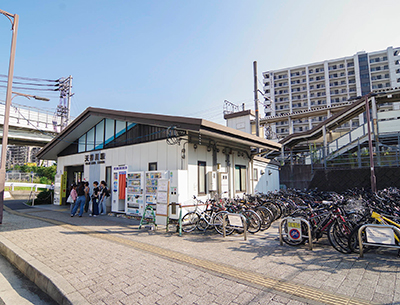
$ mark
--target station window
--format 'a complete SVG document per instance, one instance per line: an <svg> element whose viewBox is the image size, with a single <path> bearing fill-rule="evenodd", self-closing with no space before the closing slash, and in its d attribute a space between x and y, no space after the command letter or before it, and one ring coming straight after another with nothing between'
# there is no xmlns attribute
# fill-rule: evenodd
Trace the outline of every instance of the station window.
<svg viewBox="0 0 400 305"><path fill-rule="evenodd" d="M236 192L245 192L246 190L246 167L241 165L235 165L235 188Z"/></svg>
<svg viewBox="0 0 400 305"><path fill-rule="evenodd" d="M201 194L205 194L206 192L206 162L204 161L198 161L198 193Z"/></svg>
<svg viewBox="0 0 400 305"><path fill-rule="evenodd" d="M114 140L115 130L115 121L111 119L105 119L105 145L106 145L112 141Z"/></svg>
<svg viewBox="0 0 400 305"><path fill-rule="evenodd" d="M86 150L86 134L85 134L79 138L78 143L78 152L85 152Z"/></svg>
<svg viewBox="0 0 400 305"><path fill-rule="evenodd" d="M96 125L95 132L95 149L102 149L104 146L104 120L101 121L101 122Z"/></svg>
<svg viewBox="0 0 400 305"><path fill-rule="evenodd" d="M87 134L86 150L89 151L94 150L95 136L95 129L94 127L88 131Z"/></svg>
<svg viewBox="0 0 400 305"><path fill-rule="evenodd" d="M150 162L148 165L148 170L151 171L156 171L157 169L157 162Z"/></svg>

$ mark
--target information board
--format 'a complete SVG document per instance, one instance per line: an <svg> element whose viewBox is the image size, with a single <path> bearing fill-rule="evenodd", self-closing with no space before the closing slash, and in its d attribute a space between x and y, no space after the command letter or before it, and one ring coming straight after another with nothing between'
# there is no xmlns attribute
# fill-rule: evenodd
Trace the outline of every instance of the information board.
<svg viewBox="0 0 400 305"><path fill-rule="evenodd" d="M234 215L228 214L229 226L239 227L243 227L243 225L242 220L240 215Z"/></svg>
<svg viewBox="0 0 400 305"><path fill-rule="evenodd" d="M391 245L395 245L394 233L393 229L389 228L384 228L368 227L364 230L366 231L367 241L369 243L373 243Z"/></svg>

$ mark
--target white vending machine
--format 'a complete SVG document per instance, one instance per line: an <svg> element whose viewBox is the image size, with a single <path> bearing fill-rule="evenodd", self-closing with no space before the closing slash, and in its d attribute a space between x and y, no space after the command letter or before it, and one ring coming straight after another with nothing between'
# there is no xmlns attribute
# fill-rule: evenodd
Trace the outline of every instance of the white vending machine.
<svg viewBox="0 0 400 305"><path fill-rule="evenodd" d="M126 213L125 209L126 187L126 175L128 170L128 166L117 166L113 168L112 181L112 185L110 186L111 190L111 211L115 213Z"/></svg>
<svg viewBox="0 0 400 305"><path fill-rule="evenodd" d="M126 191L126 207L125 205L126 214L131 215L138 216L142 216L144 211L144 172L127 172L126 183L127 186Z"/></svg>
<svg viewBox="0 0 400 305"><path fill-rule="evenodd" d="M162 179L166 177L165 173L160 171L147 171L145 174L145 197L144 208L146 208L149 204L153 209L156 214L157 199L158 181L160 179ZM146 213L146 217L152 217L151 211L147 211Z"/></svg>

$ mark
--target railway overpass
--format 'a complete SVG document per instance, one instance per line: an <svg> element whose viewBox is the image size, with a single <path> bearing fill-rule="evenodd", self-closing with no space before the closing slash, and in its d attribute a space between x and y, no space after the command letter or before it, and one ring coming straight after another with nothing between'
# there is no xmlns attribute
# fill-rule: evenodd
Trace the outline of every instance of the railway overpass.
<svg viewBox="0 0 400 305"><path fill-rule="evenodd" d="M10 110L9 126L8 145L34 146L41 147L51 141L54 136L58 133L61 125L61 120L59 116L54 116L53 112L33 107L25 106L13 103ZM3 134L3 130L5 107L5 102L0 100L0 137L2 140Z"/></svg>

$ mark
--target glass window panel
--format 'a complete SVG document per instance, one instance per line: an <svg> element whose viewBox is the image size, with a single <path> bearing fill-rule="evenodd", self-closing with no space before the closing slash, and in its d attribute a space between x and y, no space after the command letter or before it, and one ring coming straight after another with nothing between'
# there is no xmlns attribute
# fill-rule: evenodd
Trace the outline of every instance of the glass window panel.
<svg viewBox="0 0 400 305"><path fill-rule="evenodd" d="M95 144L95 149L102 149L104 145L104 120L101 121L101 122L96 125L96 129Z"/></svg>
<svg viewBox="0 0 400 305"><path fill-rule="evenodd" d="M148 166L148 170L151 171L156 171L157 169L157 162L151 162L153 163L149 163Z"/></svg>
<svg viewBox="0 0 400 305"><path fill-rule="evenodd" d="M235 180L235 189L236 191L240 191L240 168L239 166L235 166L235 176L234 174Z"/></svg>
<svg viewBox="0 0 400 305"><path fill-rule="evenodd" d="M115 136L116 138L123 134L126 130L126 122L124 121L116 121L116 127Z"/></svg>
<svg viewBox="0 0 400 305"><path fill-rule="evenodd" d="M241 191L246 191L246 173L247 175L246 171L246 167L242 166L244 167L241 167Z"/></svg>
<svg viewBox="0 0 400 305"><path fill-rule="evenodd" d="M206 162L200 161L198 161L198 193L201 194L205 194L206 192L206 184L205 186L206 178Z"/></svg>
<svg viewBox="0 0 400 305"><path fill-rule="evenodd" d="M95 150L94 149L95 132L94 127L88 131L87 134L87 151Z"/></svg>
<svg viewBox="0 0 400 305"><path fill-rule="evenodd" d="M114 140L115 131L114 129L115 125L115 121L111 119L106 119L105 122L105 144L107 144L113 140Z"/></svg>
<svg viewBox="0 0 400 305"><path fill-rule="evenodd" d="M85 134L79 138L78 143L78 152L85 152L86 150L86 134Z"/></svg>
<svg viewBox="0 0 400 305"><path fill-rule="evenodd" d="M235 168L235 190L238 192L242 192L246 190L246 167L241 165L236 165Z"/></svg>

